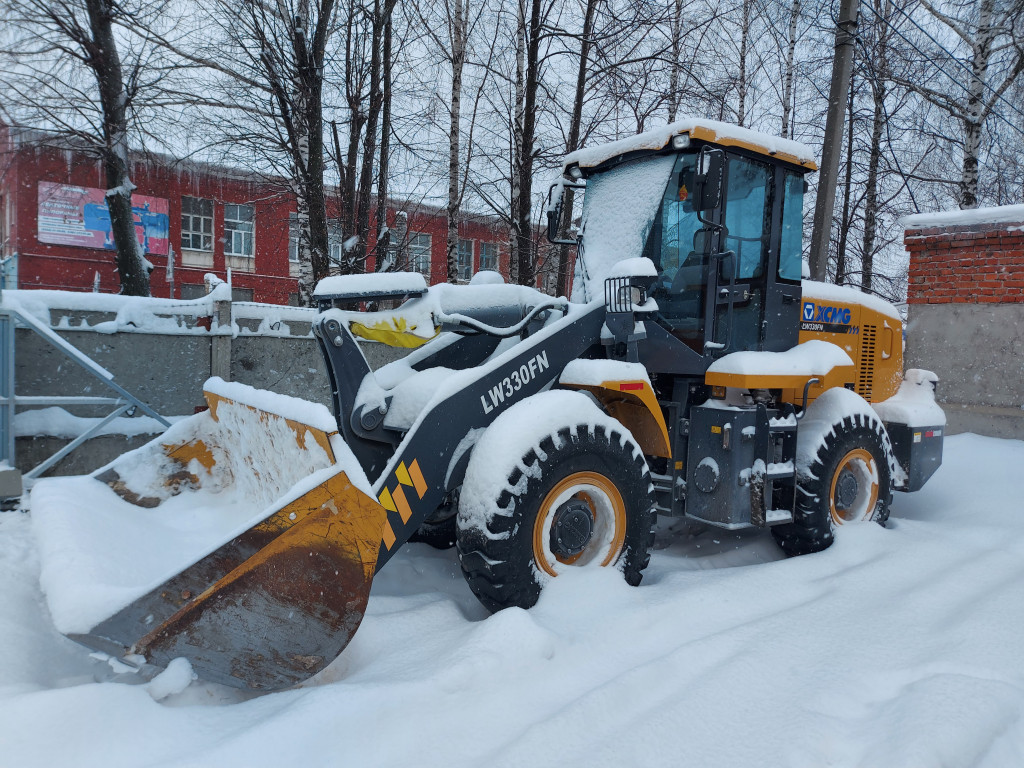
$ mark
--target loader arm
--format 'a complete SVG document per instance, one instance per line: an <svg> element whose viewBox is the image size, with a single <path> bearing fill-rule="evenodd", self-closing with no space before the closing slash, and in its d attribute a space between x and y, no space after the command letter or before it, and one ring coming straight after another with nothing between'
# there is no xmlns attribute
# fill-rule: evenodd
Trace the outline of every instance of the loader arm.
<svg viewBox="0 0 1024 768"><path fill-rule="evenodd" d="M551 386L568 363L579 357L599 339L605 313L604 303L595 302L584 306L573 305L566 316L552 322L488 364L454 373L449 385L435 397L408 431L384 470L373 484L373 492L387 512L377 564L378 571L442 502L450 490L460 485L472 445L487 426L510 405Z"/></svg>

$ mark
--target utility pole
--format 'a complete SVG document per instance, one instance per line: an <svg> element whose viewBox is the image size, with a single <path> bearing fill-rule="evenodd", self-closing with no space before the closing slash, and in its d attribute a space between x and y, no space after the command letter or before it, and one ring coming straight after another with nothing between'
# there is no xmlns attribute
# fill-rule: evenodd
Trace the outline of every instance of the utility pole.
<svg viewBox="0 0 1024 768"><path fill-rule="evenodd" d="M825 281L831 228L832 224L847 97L849 91L857 24L859 0L841 0L839 16L836 26L834 59L818 189L816 200L810 252L810 270L812 280Z"/></svg>

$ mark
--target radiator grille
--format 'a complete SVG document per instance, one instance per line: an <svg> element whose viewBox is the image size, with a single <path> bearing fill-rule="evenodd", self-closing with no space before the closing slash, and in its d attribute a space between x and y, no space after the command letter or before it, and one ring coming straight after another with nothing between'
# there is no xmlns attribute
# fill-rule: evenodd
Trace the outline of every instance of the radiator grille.
<svg viewBox="0 0 1024 768"><path fill-rule="evenodd" d="M876 359L876 347L877 325L863 325L862 330L862 336L859 373L856 391L866 400L871 401Z"/></svg>

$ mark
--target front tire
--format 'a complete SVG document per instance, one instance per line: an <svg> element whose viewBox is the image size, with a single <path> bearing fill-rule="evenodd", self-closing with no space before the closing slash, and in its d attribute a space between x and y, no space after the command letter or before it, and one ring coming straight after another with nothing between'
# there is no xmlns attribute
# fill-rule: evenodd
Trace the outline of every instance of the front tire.
<svg viewBox="0 0 1024 768"><path fill-rule="evenodd" d="M484 494L489 500L486 511L461 509L457 524L457 551L466 580L476 596L491 612L512 606L530 608L536 603L544 584L570 567L619 567L627 583L637 586L649 561L649 549L653 542L654 502L650 473L641 451L622 426L605 416L598 424L580 424L555 430L522 456L522 467L515 467L499 483L487 489L474 489L462 497L479 499Z"/></svg>
<svg viewBox="0 0 1024 768"><path fill-rule="evenodd" d="M882 423L871 414L861 412L843 417L821 436L820 441L809 462L798 468L796 515L793 523L772 528L773 536L786 555L793 556L822 551L833 543L836 528L855 523L872 521L883 525L888 518L891 499L891 445Z"/></svg>

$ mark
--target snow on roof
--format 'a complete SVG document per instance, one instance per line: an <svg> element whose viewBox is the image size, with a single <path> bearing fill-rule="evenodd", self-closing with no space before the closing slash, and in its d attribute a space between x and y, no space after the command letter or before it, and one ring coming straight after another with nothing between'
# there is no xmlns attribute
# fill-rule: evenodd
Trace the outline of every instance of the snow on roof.
<svg viewBox="0 0 1024 768"><path fill-rule="evenodd" d="M860 305L902 322L898 311L895 306L881 298L870 294L864 293L854 288L809 280L804 279L802 283L802 295L804 300L812 299L821 301L851 303Z"/></svg>
<svg viewBox="0 0 1024 768"><path fill-rule="evenodd" d="M1024 223L1024 205L1009 205L971 209L957 209L946 211L930 213L921 213L903 217L900 221L906 229L912 229L929 227L963 225L981 223L990 223L1013 222Z"/></svg>
<svg viewBox="0 0 1024 768"><path fill-rule="evenodd" d="M801 143L718 121L687 118L614 142L578 150L565 156L562 166L563 170L573 163L583 167L594 167L617 156L635 151L663 149L673 136L685 133L694 139L704 140L727 146L737 146L773 156L816 170L815 156L811 149Z"/></svg>

